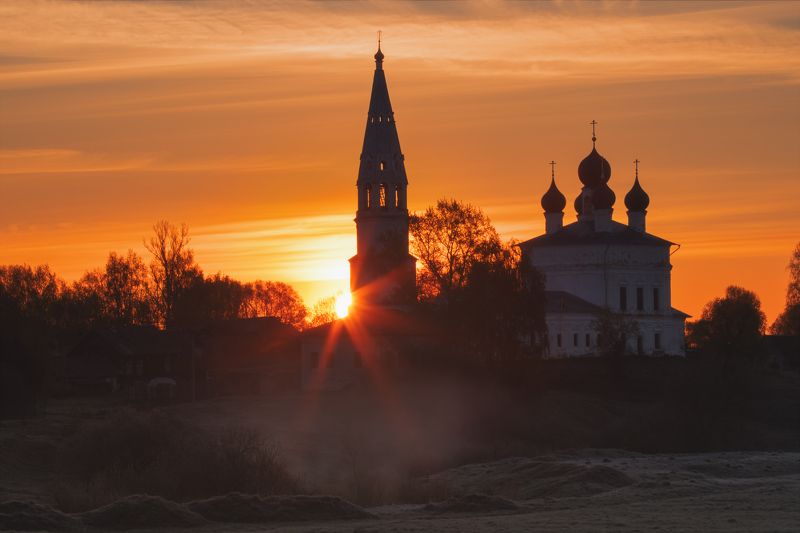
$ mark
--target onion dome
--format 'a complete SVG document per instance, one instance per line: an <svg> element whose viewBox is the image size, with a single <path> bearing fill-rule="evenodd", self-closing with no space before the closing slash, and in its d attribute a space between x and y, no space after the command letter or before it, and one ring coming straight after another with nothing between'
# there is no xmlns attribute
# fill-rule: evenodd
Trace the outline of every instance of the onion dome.
<svg viewBox="0 0 800 533"><path fill-rule="evenodd" d="M563 212L566 205L566 198L559 190L556 185L554 179L551 179L551 185L541 199L541 204L546 214L547 213L556 213Z"/></svg>
<svg viewBox="0 0 800 533"><path fill-rule="evenodd" d="M579 193L574 202L574 208L577 214L580 215L582 214L583 206L583 194Z"/></svg>
<svg viewBox="0 0 800 533"><path fill-rule="evenodd" d="M384 59L384 55L381 50L379 45L379 47L374 57L375 59L378 64L382 63L383 59Z"/></svg>
<svg viewBox="0 0 800 533"><path fill-rule="evenodd" d="M616 196L612 189L605 183L603 183L593 190L592 197L593 206L596 210L605 209L611 209L615 202Z"/></svg>
<svg viewBox="0 0 800 533"><path fill-rule="evenodd" d="M631 189L625 196L624 202L629 211L640 212L644 212L649 205L650 198L642 188L638 179L638 171L639 159L634 160L635 166L635 180Z"/></svg>
<svg viewBox="0 0 800 533"><path fill-rule="evenodd" d="M611 176L611 167L607 160L599 154L594 146L588 156L581 161L578 168L578 173L580 181L585 185L591 188L597 187L608 182Z"/></svg>

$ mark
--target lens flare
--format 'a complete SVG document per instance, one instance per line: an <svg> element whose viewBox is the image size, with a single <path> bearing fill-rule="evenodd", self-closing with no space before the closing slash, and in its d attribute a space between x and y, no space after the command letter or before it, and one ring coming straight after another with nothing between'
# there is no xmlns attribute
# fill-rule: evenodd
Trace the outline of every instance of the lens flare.
<svg viewBox="0 0 800 533"><path fill-rule="evenodd" d="M350 306L352 302L352 296L350 292L344 292L336 295L335 304L335 310L338 318L343 318L348 315Z"/></svg>

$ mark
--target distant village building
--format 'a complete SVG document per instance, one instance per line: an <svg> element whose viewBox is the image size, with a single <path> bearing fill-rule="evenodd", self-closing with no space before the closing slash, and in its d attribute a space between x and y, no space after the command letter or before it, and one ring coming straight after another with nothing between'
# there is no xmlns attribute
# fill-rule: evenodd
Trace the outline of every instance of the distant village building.
<svg viewBox="0 0 800 533"><path fill-rule="evenodd" d="M192 330L162 330L152 326L131 326L113 329L98 329L84 336L65 356L65 378L70 390L78 394L108 394L134 402L164 403L232 394L258 394L296 388L300 385L301 370L297 355L299 350L298 332L275 317L260 317L229 320L218 320Z"/></svg>
<svg viewBox="0 0 800 533"><path fill-rule="evenodd" d="M551 185L540 201L544 211L546 233L520 244L525 258L544 275L546 292L546 320L548 328L548 357L567 357L597 354L598 335L595 326L598 315L606 309L638 325L638 333L627 338L628 353L647 355L685 355L684 340L684 323L688 315L671 306L671 249L674 243L646 232L646 217L650 199L639 182L637 159L633 185L624 200L628 219L627 224L614 221L612 217L616 196L608 183L611 177L611 165L595 148L596 139L593 128L592 151L579 165L578 174L582 187L574 203L577 220L567 225L562 224L566 199L555 184L555 171L551 176Z"/></svg>

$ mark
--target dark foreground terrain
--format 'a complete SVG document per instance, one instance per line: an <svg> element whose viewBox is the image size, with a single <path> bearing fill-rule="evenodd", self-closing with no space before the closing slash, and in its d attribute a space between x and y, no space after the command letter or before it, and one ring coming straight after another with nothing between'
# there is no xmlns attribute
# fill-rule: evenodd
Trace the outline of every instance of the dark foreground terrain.
<svg viewBox="0 0 800 533"><path fill-rule="evenodd" d="M555 364L522 387L467 379L427 380L350 391L225 398L134 411L101 398L50 400L44 416L28 420L0 422L0 529L16 530L255 531L553 531L573 530L800 531L800 389L796 375L773 374L764 379L715 381L683 366L676 371L671 364L658 370L585 365L575 372Z"/></svg>

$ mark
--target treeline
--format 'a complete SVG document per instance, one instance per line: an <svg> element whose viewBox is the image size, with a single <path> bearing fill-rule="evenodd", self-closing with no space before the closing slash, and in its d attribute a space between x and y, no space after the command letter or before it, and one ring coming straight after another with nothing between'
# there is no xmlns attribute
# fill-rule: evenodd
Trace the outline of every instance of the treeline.
<svg viewBox="0 0 800 533"><path fill-rule="evenodd" d="M7 309L33 325L44 325L57 337L70 337L98 327L114 328L137 325L150 325L168 328L195 328L216 320L272 316L298 329L332 320L335 316L333 302L324 300L311 311L306 306L296 290L286 283L270 281L241 282L222 274L205 275L189 246L190 238L187 226L160 221L153 228L153 235L144 243L151 256L149 262L130 249L126 254L110 253L104 266L87 272L78 280L68 284L46 265L33 267L25 265L0 266L0 299L5 300Z"/></svg>

